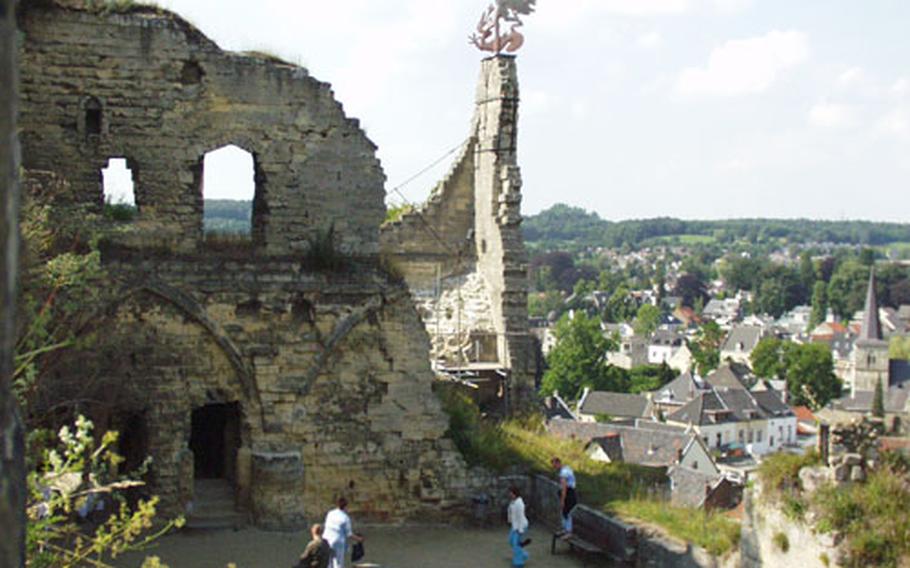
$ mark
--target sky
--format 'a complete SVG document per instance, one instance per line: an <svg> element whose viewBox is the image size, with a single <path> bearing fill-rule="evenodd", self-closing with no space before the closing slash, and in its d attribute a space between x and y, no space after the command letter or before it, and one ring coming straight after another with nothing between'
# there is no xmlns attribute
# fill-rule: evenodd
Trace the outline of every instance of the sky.
<svg viewBox="0 0 910 568"><path fill-rule="evenodd" d="M520 87L519 160L523 176L523 211L530 215L561 201L593 211L610 220L667 216L703 219L746 217L864 219L910 222L910 2L903 0L538 0L536 13L525 19L525 43L517 58ZM388 203L402 201L392 190L467 138L481 54L467 40L489 0L259 0L253 9L247 0L159 0L159 4L180 13L225 49L267 51L308 68L312 76L330 83L349 116L357 117L377 149L387 178ZM206 162L206 171L225 168L224 182L206 183L207 197L249 197L232 168L237 156L229 151L221 162ZM451 164L448 160L400 189L410 202L421 202Z"/></svg>

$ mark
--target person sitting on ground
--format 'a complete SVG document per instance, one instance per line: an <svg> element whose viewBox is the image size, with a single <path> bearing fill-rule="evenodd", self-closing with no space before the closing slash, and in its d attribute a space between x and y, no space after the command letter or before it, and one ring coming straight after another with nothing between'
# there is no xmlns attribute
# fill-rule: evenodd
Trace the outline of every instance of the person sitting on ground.
<svg viewBox="0 0 910 568"><path fill-rule="evenodd" d="M312 540L308 543L295 568L327 568L332 557L332 550L328 542L322 538L323 532L323 526L319 524L313 524L310 530Z"/></svg>
<svg viewBox="0 0 910 568"><path fill-rule="evenodd" d="M571 511L577 505L576 486L576 480L573 470L567 465L563 465L559 457L553 457L551 461L552 467L557 471L560 485L559 493L560 499L560 507L563 524L563 528L562 532L566 535L571 534L572 530L572 524Z"/></svg>
<svg viewBox="0 0 910 568"><path fill-rule="evenodd" d="M348 503L347 498L339 497L336 503L336 507L327 514L325 520L324 537L333 551L333 556L330 564L331 568L345 568L347 540L350 539L356 542L361 542L365 539L361 536L353 533L351 520L346 511Z"/></svg>
<svg viewBox="0 0 910 568"><path fill-rule="evenodd" d="M529 524L525 512L525 505L519 490L515 485L509 488L510 498L510 503L508 507L508 520L510 525L509 542L513 553L512 558L512 566L519 568L524 567L528 559L529 555L523 547L530 542L530 539L525 540L525 535L527 532Z"/></svg>

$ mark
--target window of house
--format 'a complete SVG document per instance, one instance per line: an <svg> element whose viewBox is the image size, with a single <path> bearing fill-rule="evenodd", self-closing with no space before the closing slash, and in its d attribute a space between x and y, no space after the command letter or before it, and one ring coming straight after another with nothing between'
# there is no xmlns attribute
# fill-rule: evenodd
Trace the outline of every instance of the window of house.
<svg viewBox="0 0 910 568"><path fill-rule="evenodd" d="M748 437L747 435L748 441L748 443L753 443L754 439L754 434L752 430L750 429L748 432Z"/></svg>
<svg viewBox="0 0 910 568"><path fill-rule="evenodd" d="M772 434L769 439L769 443L770 447L773 447L774 445L774 437Z"/></svg>
<svg viewBox="0 0 910 568"><path fill-rule="evenodd" d="M761 443L762 441L762 432L763 431L760 430L756 431L756 441L757 443Z"/></svg>
<svg viewBox="0 0 910 568"><path fill-rule="evenodd" d="M207 237L248 237L252 234L254 200L256 196L256 170L254 156L249 152L235 145L228 145L206 153L203 160L200 183L203 197L203 225Z"/></svg>
<svg viewBox="0 0 910 568"><path fill-rule="evenodd" d="M716 447L719 448L721 447L722 443L722 435L721 433L717 433L716 436Z"/></svg>
<svg viewBox="0 0 910 568"><path fill-rule="evenodd" d="M740 430L738 434L739 443L742 444L744 443L745 439L745 434L743 430Z"/></svg>

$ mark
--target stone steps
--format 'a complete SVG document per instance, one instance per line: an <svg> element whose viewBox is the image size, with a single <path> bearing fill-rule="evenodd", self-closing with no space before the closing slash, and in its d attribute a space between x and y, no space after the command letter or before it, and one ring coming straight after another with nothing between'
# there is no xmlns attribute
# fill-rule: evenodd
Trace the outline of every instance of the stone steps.
<svg viewBox="0 0 910 568"><path fill-rule="evenodd" d="M187 517L185 528L191 529L232 529L236 530L245 526L245 517L236 510L234 490L228 481L221 479L208 479L202 480L196 479L194 486L194 493L193 510Z"/></svg>

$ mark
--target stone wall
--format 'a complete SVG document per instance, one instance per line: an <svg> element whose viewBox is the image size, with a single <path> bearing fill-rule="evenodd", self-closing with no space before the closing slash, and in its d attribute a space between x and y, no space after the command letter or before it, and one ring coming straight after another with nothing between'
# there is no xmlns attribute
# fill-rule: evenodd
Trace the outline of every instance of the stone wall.
<svg viewBox="0 0 910 568"><path fill-rule="evenodd" d="M584 511L587 518L594 521L608 544L608 551L617 561L614 565L634 566L640 568L733 568L739 566L739 553L733 553L723 558L714 557L705 550L691 544L676 540L660 533L655 529L627 523L584 505L579 505ZM560 526L558 484L553 480L540 476L532 476L526 500L535 521L553 528Z"/></svg>
<svg viewBox="0 0 910 568"><path fill-rule="evenodd" d="M785 515L781 507L763 501L760 487L757 483L753 488L744 492L745 514L742 533L741 548L742 568L751 568L787 566L798 566L802 568L826 568L830 566L837 566L841 553L830 534L820 534L815 532L810 524L795 522Z"/></svg>
<svg viewBox="0 0 910 568"><path fill-rule="evenodd" d="M343 250L374 255L378 249L378 227L384 216L384 176L373 146L355 120L345 116L329 85L310 77L307 70L267 56L224 52L195 28L174 14L155 8L136 6L100 13L84 8L79 0L25 3L19 21L24 34L22 57L22 142L25 168L55 171L72 185L71 201L98 211L103 199L100 171L112 157L125 158L133 174L139 218L133 240L188 251L202 246L203 158L207 152L232 143L254 155L256 187L252 223L253 241L259 250L275 255L304 251L315 232L333 225Z"/></svg>
<svg viewBox="0 0 910 568"><path fill-rule="evenodd" d="M25 474L23 433L14 398L9 390L13 367L15 295L18 266L18 182L19 160L16 127L16 91L17 87L15 7L13 0L0 0L0 528L0 568L17 568L24 565L25 489Z"/></svg>
<svg viewBox="0 0 910 568"><path fill-rule="evenodd" d="M500 55L483 60L477 88L475 110L468 139L450 172L434 190L427 202L398 221L384 226L380 238L382 251L392 258L407 280L415 296L425 304L423 312L431 335L440 335L434 356L451 364L466 365L477 361L463 355L464 346L472 344L471 335L490 335L492 326L496 362L510 373L510 399L517 401L527 399L532 391L535 367L527 317L527 257L520 229L521 176L517 163L518 80L514 57ZM459 303L454 306L457 318L464 323L454 330L441 328L439 314L451 311L453 298ZM465 280L482 283L482 290L463 288Z"/></svg>
<svg viewBox="0 0 910 568"><path fill-rule="evenodd" d="M194 411L214 408L231 416L224 440L225 477L232 485L238 507L258 525L269 528L297 527L321 517L339 495L348 496L353 514L368 521L442 520L463 512L469 487L464 462L445 433L448 423L432 388L428 335L405 285L378 268L378 227L384 215L382 175L373 145L333 98L330 87L311 78L305 70L267 57L225 53L175 14L140 6L98 13L70 0L30 3L22 13L23 105L22 128L30 197L79 210L99 211L102 195L99 172L109 157L125 156L134 173L139 217L132 227L111 233L102 246L102 264L109 278L103 310L105 338L123 345L110 369L116 388L137 392L123 412L141 450L153 458L149 488L161 497L165 515L198 508L196 457L191 450ZM232 142L254 153L257 183L251 245L214 249L202 239L201 158L206 151ZM317 269L304 253L314 232L333 225L337 239L335 269Z"/></svg>

